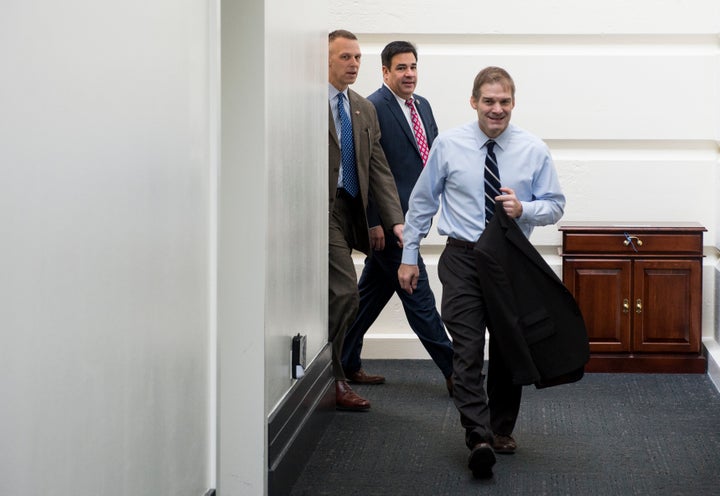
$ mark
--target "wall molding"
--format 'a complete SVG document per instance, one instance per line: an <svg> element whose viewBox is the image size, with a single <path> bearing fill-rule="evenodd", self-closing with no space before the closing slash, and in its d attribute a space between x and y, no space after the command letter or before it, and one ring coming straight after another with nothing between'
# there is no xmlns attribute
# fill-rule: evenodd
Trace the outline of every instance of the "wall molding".
<svg viewBox="0 0 720 496"><path fill-rule="evenodd" d="M328 342L307 369L303 377L295 382L284 399L268 418L268 496L284 496L288 494L315 448L331 418L335 411L335 406L331 357L331 346Z"/></svg>

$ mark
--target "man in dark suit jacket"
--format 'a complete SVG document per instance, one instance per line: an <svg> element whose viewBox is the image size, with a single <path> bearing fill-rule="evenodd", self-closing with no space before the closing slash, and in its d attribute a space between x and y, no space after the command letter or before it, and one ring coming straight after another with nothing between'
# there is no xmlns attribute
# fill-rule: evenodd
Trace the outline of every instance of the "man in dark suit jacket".
<svg viewBox="0 0 720 496"><path fill-rule="evenodd" d="M380 144L380 130L375 108L372 104L348 88L357 78L361 56L359 44L355 35L348 31L339 30L329 33L329 306L328 327L329 339L332 343L332 356L336 395L336 407L345 410L368 410L370 402L359 396L348 386L341 362L344 333L356 317L359 301L356 273L351 250L356 249L370 255L372 248L366 211L369 196L374 197L383 225L390 226L400 245L402 241L403 216L394 181Z"/></svg>
<svg viewBox="0 0 720 496"><path fill-rule="evenodd" d="M368 209L371 236L377 248L372 257L367 257L359 283L360 304L357 319L346 333L342 359L344 371L350 382L365 384L379 384L385 382L385 377L366 374L361 365L361 353L364 335L379 315L394 293L398 294L411 327L442 373L449 392L452 396L452 346L436 307L435 299L430 286L424 262L419 257L420 281L412 295L401 290L397 276L402 256L402 250L395 241L390 229L383 226L378 210L378 199L371 197ZM415 47L407 41L393 41L384 48L381 54L384 85L367 98L376 108L382 134L380 142L393 174L404 214L407 210L410 194L423 168L430 147L438 132L430 104L426 99L413 93L417 83L417 53Z"/></svg>

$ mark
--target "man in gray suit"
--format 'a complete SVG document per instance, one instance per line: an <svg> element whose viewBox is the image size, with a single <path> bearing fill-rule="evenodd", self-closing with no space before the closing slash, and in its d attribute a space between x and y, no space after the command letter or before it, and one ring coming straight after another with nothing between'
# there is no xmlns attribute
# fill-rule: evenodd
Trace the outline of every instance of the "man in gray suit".
<svg viewBox="0 0 720 496"><path fill-rule="evenodd" d="M356 81L361 59L361 52L356 36L349 31L337 30L329 33L329 314L328 330L332 348L332 356L336 395L336 408L361 412L370 408L370 402L356 394L348 385L341 362L344 334L355 319L359 303L356 272L352 256L353 248L369 256L376 247L377 240L370 239L367 215L368 197L373 196L383 225L391 229L401 247L402 242L403 215L394 180L380 143L380 129L375 108L371 103L348 87Z"/></svg>

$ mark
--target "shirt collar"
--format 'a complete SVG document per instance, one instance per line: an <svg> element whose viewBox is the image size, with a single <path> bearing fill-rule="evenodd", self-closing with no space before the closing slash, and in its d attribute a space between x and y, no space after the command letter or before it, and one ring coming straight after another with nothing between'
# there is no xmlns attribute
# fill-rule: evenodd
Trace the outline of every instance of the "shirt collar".
<svg viewBox="0 0 720 496"><path fill-rule="evenodd" d="M339 93L343 93L348 102L349 101L348 88L346 88L342 92L338 90L330 83L328 83L329 91L329 100L333 101L332 100L336 99L336 98Z"/></svg>
<svg viewBox="0 0 720 496"><path fill-rule="evenodd" d="M391 93L396 99L401 106L402 109L406 104L407 99L405 99L399 96L385 83L383 83L383 87L384 85ZM417 103L413 93L411 97L413 99L413 103Z"/></svg>
<svg viewBox="0 0 720 496"><path fill-rule="evenodd" d="M511 130L513 126L511 122L506 129L496 138L490 138L484 134L484 133L480 128L476 120L474 126L476 138L479 144L479 148L483 148L488 140L492 139L497 145L501 150L506 148L507 145L510 140Z"/></svg>

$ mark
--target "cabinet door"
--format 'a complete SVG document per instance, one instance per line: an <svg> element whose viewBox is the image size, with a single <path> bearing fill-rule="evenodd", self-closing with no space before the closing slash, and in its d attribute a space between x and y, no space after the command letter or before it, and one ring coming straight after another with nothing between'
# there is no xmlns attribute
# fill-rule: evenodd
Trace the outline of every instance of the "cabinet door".
<svg viewBox="0 0 720 496"><path fill-rule="evenodd" d="M563 266L563 281L574 296L582 312L588 332L591 352L630 352L632 314L630 310L631 286L631 260L607 259L565 258Z"/></svg>
<svg viewBox="0 0 720 496"><path fill-rule="evenodd" d="M636 260L634 268L635 285L633 299L634 330L633 347L636 352L665 352L696 353L700 352L701 326L701 287L702 283L701 262L697 260Z"/></svg>

